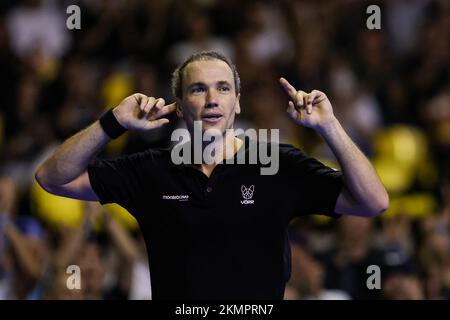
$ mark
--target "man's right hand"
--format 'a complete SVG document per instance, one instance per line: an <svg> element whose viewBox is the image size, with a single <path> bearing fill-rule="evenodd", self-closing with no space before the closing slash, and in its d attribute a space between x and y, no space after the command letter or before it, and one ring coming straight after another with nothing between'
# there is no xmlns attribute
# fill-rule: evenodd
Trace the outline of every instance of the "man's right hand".
<svg viewBox="0 0 450 320"><path fill-rule="evenodd" d="M166 118L160 118L163 116L174 111L176 108L175 102L166 106L164 99L160 98L149 97L143 94L137 93L126 98L116 107L113 110L114 115L120 124L125 128L131 131L148 131L160 127L170 121Z"/></svg>

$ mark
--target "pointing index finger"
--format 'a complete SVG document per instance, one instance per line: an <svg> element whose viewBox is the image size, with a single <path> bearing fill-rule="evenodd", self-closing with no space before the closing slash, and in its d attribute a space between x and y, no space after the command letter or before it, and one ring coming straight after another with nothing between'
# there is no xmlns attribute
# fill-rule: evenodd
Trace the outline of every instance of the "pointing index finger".
<svg viewBox="0 0 450 320"><path fill-rule="evenodd" d="M174 102L172 103L164 106L164 108L165 108L169 111L171 112L175 110L176 108L176 102Z"/></svg>
<svg viewBox="0 0 450 320"><path fill-rule="evenodd" d="M285 78L281 77L280 80L280 82L282 86L287 93L291 98L291 99L295 100L297 93L297 91Z"/></svg>
<svg viewBox="0 0 450 320"><path fill-rule="evenodd" d="M160 118L160 117L170 113L176 110L176 104L175 102L167 105L166 105L163 107L156 113L151 117L150 116L150 120L157 119L155 118Z"/></svg>

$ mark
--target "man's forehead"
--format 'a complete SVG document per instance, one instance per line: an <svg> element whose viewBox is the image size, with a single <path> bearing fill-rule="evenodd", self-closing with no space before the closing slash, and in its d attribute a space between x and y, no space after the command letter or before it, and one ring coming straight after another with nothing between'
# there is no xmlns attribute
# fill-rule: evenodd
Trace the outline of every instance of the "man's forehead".
<svg viewBox="0 0 450 320"><path fill-rule="evenodd" d="M185 67L184 72L183 80L186 84L194 82L206 82L227 81L232 83L234 78L233 73L231 69L227 63L221 60L214 59L210 60L195 61L190 63Z"/></svg>

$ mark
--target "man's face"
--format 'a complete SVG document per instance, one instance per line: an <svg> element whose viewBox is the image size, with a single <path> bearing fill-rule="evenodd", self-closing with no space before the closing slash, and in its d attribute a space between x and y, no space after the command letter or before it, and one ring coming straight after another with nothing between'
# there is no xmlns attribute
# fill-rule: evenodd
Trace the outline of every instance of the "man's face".
<svg viewBox="0 0 450 320"><path fill-rule="evenodd" d="M192 132L194 121L202 121L202 125L203 131L210 129L218 130L223 134L225 130L233 127L235 115L240 113L239 95L236 94L233 73L230 67L223 61L214 59L205 61L197 61L190 63L186 66L182 80L182 99L177 101L179 109L183 116L189 130Z"/></svg>

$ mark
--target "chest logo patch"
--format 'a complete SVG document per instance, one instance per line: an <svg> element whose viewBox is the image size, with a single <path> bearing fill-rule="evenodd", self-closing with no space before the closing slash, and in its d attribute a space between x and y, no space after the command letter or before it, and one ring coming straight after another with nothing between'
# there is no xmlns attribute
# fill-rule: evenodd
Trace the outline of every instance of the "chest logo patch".
<svg viewBox="0 0 450 320"><path fill-rule="evenodd" d="M252 185L249 187L242 185L241 188L242 196L244 200L241 200L241 204L254 204L254 200L252 200L253 195L254 193L255 187L256 186Z"/></svg>

